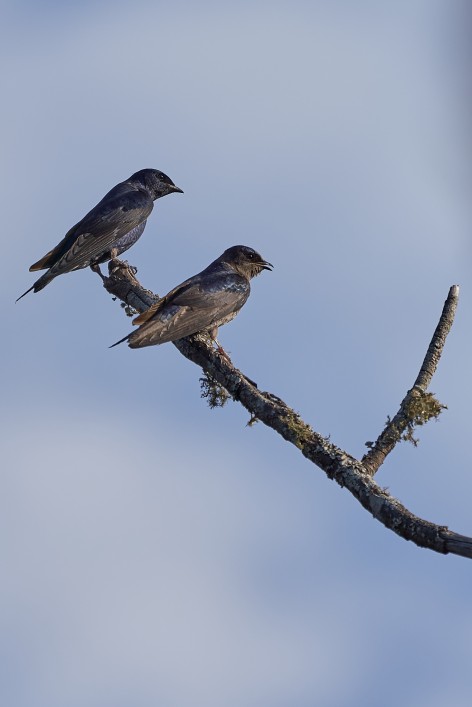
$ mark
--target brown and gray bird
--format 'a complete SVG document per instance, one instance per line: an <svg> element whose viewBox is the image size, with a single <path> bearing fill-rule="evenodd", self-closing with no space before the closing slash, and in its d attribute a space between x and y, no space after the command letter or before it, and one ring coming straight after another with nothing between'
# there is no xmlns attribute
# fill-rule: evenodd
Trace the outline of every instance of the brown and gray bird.
<svg viewBox="0 0 472 707"><path fill-rule="evenodd" d="M248 299L250 292L250 279L266 269L271 270L273 266L262 258L259 253L247 246L237 245L228 249L200 273L190 278L172 290L133 321L139 328L111 346L127 341L130 348L139 348L169 342L201 332L207 332L215 342L218 328L232 320Z"/></svg>
<svg viewBox="0 0 472 707"><path fill-rule="evenodd" d="M59 275L90 266L96 272L100 273L100 264L117 257L131 247L143 233L147 219L153 208L155 200L173 192L183 193L164 172L153 169L144 169L135 173L128 179L115 186L104 197L85 217L70 229L58 245L30 267L29 271L47 270L17 301L31 291L38 292Z"/></svg>

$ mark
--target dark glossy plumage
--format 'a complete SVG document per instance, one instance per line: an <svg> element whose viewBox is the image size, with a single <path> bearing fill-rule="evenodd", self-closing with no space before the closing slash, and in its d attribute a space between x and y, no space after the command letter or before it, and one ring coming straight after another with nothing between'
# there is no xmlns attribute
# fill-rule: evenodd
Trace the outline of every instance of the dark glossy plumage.
<svg viewBox="0 0 472 707"><path fill-rule="evenodd" d="M154 200L174 192L183 192L164 173L153 169L144 169L135 173L128 179L112 188L97 205L80 221L70 229L58 245L30 267L30 271L47 270L18 300L32 290L36 292L42 289L58 275L90 266L95 269L102 263L118 256L129 248L139 239L146 225L146 221L152 210Z"/></svg>
<svg viewBox="0 0 472 707"><path fill-rule="evenodd" d="M248 299L250 292L250 279L265 269L271 269L272 265L264 260L256 251L246 246L237 245L228 249L204 270L175 288L132 322L140 325L138 329L112 345L114 346L127 340L130 348L138 348L173 341L200 332L208 332L212 338L216 339L218 327L232 320Z"/></svg>

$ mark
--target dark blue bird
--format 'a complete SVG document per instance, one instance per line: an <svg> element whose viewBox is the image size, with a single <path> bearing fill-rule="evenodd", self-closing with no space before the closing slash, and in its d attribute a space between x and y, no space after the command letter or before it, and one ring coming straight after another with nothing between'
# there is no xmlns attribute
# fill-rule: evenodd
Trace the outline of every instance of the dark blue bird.
<svg viewBox="0 0 472 707"><path fill-rule="evenodd" d="M218 327L232 320L248 299L250 292L250 279L265 269L270 270L273 266L267 262L252 248L238 244L228 249L204 270L175 288L135 319L133 323L140 325L138 329L117 342L113 346L126 341L131 348L138 348L170 342L196 333L205 332L216 342Z"/></svg>
<svg viewBox="0 0 472 707"><path fill-rule="evenodd" d="M90 266L96 272L100 273L100 264L117 257L131 247L141 236L156 199L174 192L182 192L166 174L154 169L144 169L135 173L128 179L112 188L97 205L80 221L70 229L58 245L30 267L29 271L47 270L18 300L32 290L36 292L42 289L58 275Z"/></svg>

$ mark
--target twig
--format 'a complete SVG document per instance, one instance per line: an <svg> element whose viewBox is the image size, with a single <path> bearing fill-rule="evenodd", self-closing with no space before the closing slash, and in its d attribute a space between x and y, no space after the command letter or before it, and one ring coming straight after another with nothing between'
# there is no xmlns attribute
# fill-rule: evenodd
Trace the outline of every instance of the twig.
<svg viewBox="0 0 472 707"><path fill-rule="evenodd" d="M434 333L420 371L415 382L414 387L427 391L438 364L448 335L453 323L458 303L459 295L459 285L453 285L450 289L438 324Z"/></svg>
<svg viewBox="0 0 472 707"><path fill-rule="evenodd" d="M373 477L387 456L401 439L416 442L412 435L414 427L419 424L423 424L432 418L437 418L444 406L439 403L427 390L440 360L447 336L451 328L457 307L459 294L459 287L455 284L450 289L439 320L418 375L412 388L407 393L400 405L398 412L387 424L375 443L369 444L370 450L364 455L362 462L367 472Z"/></svg>

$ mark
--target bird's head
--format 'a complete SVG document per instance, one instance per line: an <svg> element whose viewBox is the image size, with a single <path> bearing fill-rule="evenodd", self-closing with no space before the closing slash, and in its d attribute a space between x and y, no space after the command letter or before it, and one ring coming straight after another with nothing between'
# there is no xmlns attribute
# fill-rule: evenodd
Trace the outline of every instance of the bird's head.
<svg viewBox="0 0 472 707"><path fill-rule="evenodd" d="M153 200L157 199L174 192L183 193L183 190L176 186L168 176L159 170L149 168L141 170L131 176L130 181L135 181L146 189Z"/></svg>
<svg viewBox="0 0 472 707"><path fill-rule="evenodd" d="M242 245L236 245L226 250L222 255L219 260L226 263L242 276L248 279L258 275L263 270L271 270L274 266L263 259L259 253L250 247Z"/></svg>

